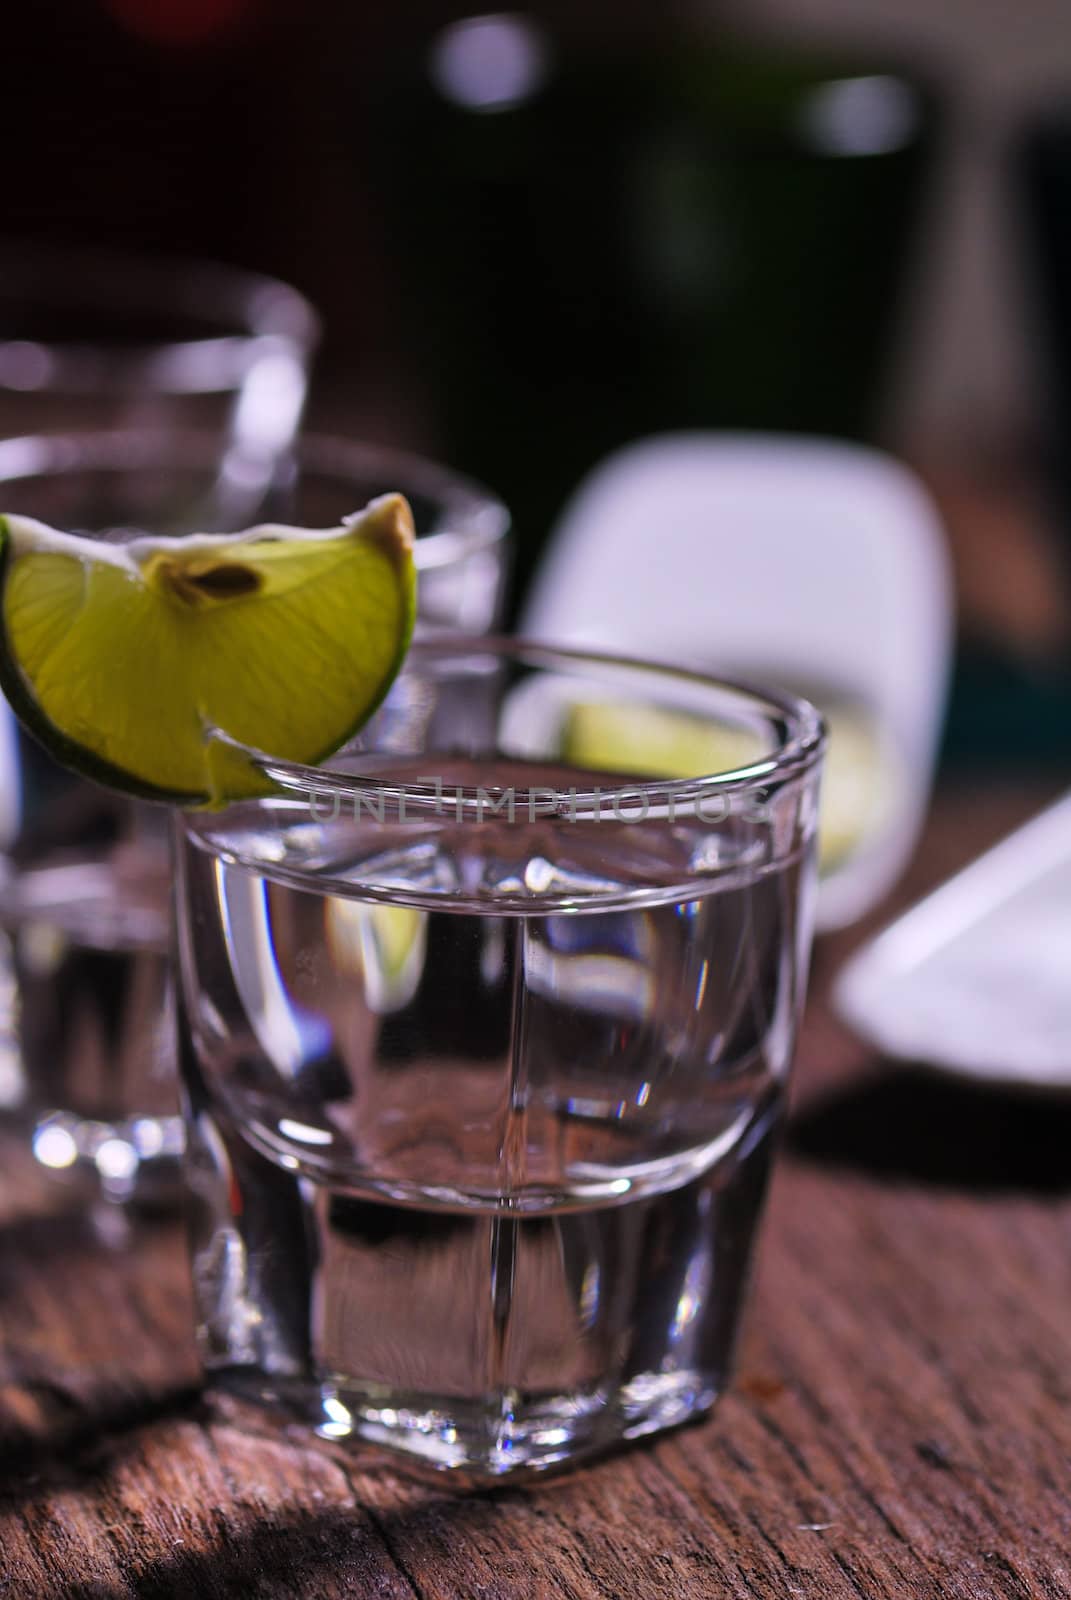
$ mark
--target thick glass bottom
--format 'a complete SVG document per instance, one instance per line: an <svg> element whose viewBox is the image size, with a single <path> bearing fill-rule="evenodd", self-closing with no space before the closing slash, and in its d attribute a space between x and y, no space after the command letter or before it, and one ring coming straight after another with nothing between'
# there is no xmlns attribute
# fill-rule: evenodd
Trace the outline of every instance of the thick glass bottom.
<svg viewBox="0 0 1071 1600"><path fill-rule="evenodd" d="M712 1408L720 1389L712 1375L694 1371L642 1374L615 1390L533 1396L509 1393L481 1402L341 1384L308 1385L297 1382L273 1382L254 1369L232 1368L214 1374L218 1384L244 1398L285 1410L327 1440L370 1443L396 1454L409 1467L448 1473L465 1483L491 1485L511 1476L558 1471L632 1441L700 1418Z"/></svg>
<svg viewBox="0 0 1071 1600"><path fill-rule="evenodd" d="M402 1207L332 1191L268 1160L222 1119L195 1118L190 1147L195 1284L202 1354L211 1376L249 1397L279 1407L326 1438L382 1445L411 1467L447 1471L466 1481L486 1483L561 1467L696 1417L708 1410L730 1377L778 1108L774 1102L729 1157L673 1189L605 1205L517 1217Z"/></svg>

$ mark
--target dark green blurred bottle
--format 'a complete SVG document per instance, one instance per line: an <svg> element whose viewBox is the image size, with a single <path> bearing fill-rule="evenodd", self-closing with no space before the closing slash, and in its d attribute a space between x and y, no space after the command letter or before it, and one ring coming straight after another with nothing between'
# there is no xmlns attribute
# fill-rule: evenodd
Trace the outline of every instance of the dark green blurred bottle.
<svg viewBox="0 0 1071 1600"><path fill-rule="evenodd" d="M519 540L518 578L524 586L549 525L578 479L607 451L646 433L681 427L755 427L866 437L872 427L931 136L930 104L915 84L884 70L754 52L680 32L633 45L568 43L530 12L463 18L406 43L381 77L369 133L369 156L412 354L430 389L441 447L452 463L487 479L510 503Z"/></svg>
<svg viewBox="0 0 1071 1600"><path fill-rule="evenodd" d="M1019 129L1007 153L1006 176L1014 243L1020 250L1037 389L1043 493L1048 495L1049 525L1056 532L1065 604L1071 603L1071 221L1071 98L1033 110ZM1000 763L1071 771L1071 650L1044 647L1028 652L979 629L962 628L943 752L945 764L989 770Z"/></svg>

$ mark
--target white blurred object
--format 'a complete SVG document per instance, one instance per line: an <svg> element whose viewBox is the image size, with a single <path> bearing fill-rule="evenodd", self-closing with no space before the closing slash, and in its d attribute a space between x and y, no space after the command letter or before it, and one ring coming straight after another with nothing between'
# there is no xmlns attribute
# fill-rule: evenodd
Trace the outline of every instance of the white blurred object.
<svg viewBox="0 0 1071 1600"><path fill-rule="evenodd" d="M858 1032L888 1054L988 1082L1049 1088L1071 1088L1071 798L1070 794L965 869L891 925L845 965L833 994L839 1014Z"/></svg>
<svg viewBox="0 0 1071 1600"><path fill-rule="evenodd" d="M777 436L696 433L655 437L625 448L597 467L579 488L559 520L524 613L523 633L549 642L588 646L745 675L813 694L834 722L823 800L823 834L855 835L822 877L817 924L826 929L851 923L877 902L896 880L910 855L925 813L949 678L953 617L952 587L942 531L930 498L910 471L880 452L840 442Z"/></svg>

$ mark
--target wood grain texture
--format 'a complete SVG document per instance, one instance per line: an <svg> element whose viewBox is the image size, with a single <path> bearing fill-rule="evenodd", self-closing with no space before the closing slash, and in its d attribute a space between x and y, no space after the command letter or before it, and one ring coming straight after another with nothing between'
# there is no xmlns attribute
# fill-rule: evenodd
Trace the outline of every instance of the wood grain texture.
<svg viewBox="0 0 1071 1600"><path fill-rule="evenodd" d="M536 1490L470 1495L402 1479L376 1454L316 1443L255 1409L198 1393L179 1223L105 1228L35 1174L16 1136L5 1138L0 1178L0 1589L1 1600L187 1600L365 1597L370 1600L822 1599L1071 1597L1071 1107L1053 1099L1016 1100L882 1067L831 1018L820 997L850 941L842 937L817 952L814 996L801 1044L796 1109L773 1191L738 1382L711 1420ZM902 899L937 880L1036 806L1042 793L944 796Z"/></svg>

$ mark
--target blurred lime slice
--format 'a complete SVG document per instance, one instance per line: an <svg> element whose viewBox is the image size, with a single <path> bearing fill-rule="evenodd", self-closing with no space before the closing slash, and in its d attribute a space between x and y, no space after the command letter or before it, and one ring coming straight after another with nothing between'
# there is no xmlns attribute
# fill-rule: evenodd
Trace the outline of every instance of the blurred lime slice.
<svg viewBox="0 0 1071 1600"><path fill-rule="evenodd" d="M188 805L215 804L267 791L271 783L238 751L212 737L216 733L281 759L314 763L341 746L374 712L400 668L412 632L415 610L412 515L402 495L386 495L332 531L265 525L226 537L136 538L122 544L78 537L17 515L0 516L0 684L18 715L58 761L120 790Z"/></svg>
<svg viewBox="0 0 1071 1600"><path fill-rule="evenodd" d="M899 786L897 766L873 714L861 705L826 700L822 706L830 735L822 780L819 825L819 865L822 876L830 876L887 827Z"/></svg>
<svg viewBox="0 0 1071 1600"><path fill-rule="evenodd" d="M749 765L770 754L756 733L713 723L687 713L643 705L580 702L569 707L562 734L562 754L572 765L630 776L669 779L713 775ZM846 861L885 820L889 792L888 767L874 722L862 707L822 699L831 737L823 776L819 837L819 865L826 876Z"/></svg>
<svg viewBox="0 0 1071 1600"><path fill-rule="evenodd" d="M335 896L326 898L326 935L335 971L361 976L368 1002L377 1014L385 1015L403 1008L415 995L424 972L427 938L427 913L411 907L364 903Z"/></svg>
<svg viewBox="0 0 1071 1600"><path fill-rule="evenodd" d="M569 707L562 735L562 756L573 765L630 776L671 779L713 775L746 766L770 753L755 732L716 723L682 712L640 704L577 702Z"/></svg>

